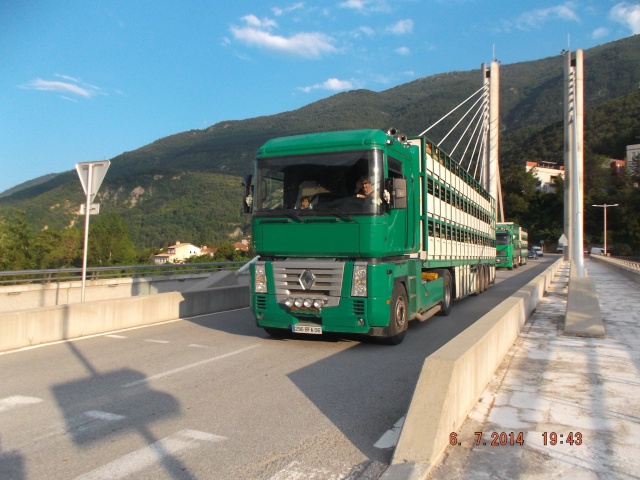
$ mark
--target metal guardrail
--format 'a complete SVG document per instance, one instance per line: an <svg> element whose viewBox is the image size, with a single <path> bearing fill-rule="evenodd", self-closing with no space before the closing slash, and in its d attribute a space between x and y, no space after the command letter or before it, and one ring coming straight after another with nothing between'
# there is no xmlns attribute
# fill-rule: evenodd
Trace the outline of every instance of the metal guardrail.
<svg viewBox="0 0 640 480"><path fill-rule="evenodd" d="M247 263L247 259L243 261L181 264L143 265L129 266L87 267L86 279L91 280L132 277L136 278L158 276L169 276L191 274L211 273L223 270L237 270ZM62 269L28 270L18 271L0 271L0 285L41 284L74 281L82 281L82 268L66 268Z"/></svg>

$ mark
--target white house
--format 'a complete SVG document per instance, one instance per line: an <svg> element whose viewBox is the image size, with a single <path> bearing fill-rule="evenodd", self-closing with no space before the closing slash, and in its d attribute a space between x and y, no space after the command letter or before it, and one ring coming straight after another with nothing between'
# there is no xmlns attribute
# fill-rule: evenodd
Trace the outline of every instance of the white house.
<svg viewBox="0 0 640 480"><path fill-rule="evenodd" d="M175 245L168 247L166 252L154 256L154 264L174 263L181 262L192 256L201 254L201 248L198 247L189 243L182 243L177 241Z"/></svg>
<svg viewBox="0 0 640 480"><path fill-rule="evenodd" d="M631 173L635 173L637 169L638 163L640 160L640 144L636 144L634 145L627 145L626 150L626 163L627 167Z"/></svg>
<svg viewBox="0 0 640 480"><path fill-rule="evenodd" d="M539 162L526 161L526 172L533 170L533 175L541 182L538 190L548 193L555 193L555 186L554 179L558 177L562 178L564 181L564 166L558 166L557 164L550 162Z"/></svg>

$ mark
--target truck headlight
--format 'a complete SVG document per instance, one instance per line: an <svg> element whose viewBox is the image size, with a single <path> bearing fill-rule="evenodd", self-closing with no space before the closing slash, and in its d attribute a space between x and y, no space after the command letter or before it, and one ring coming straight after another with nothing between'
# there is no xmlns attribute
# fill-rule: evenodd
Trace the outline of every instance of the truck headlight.
<svg viewBox="0 0 640 480"><path fill-rule="evenodd" d="M362 297L367 295L367 265L359 265L355 264L354 267L353 274L351 295L354 296Z"/></svg>
<svg viewBox="0 0 640 480"><path fill-rule="evenodd" d="M255 293L267 293L267 288L265 268L265 264L255 264L255 278L254 287Z"/></svg>

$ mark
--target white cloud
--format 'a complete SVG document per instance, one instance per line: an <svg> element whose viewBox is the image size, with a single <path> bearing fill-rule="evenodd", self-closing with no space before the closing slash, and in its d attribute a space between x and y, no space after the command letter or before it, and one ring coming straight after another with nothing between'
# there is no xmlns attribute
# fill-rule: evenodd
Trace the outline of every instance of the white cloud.
<svg viewBox="0 0 640 480"><path fill-rule="evenodd" d="M28 83L20 86L22 88L30 90L49 91L75 95L86 98L90 98L96 95L103 93L99 87L84 83L81 81L72 77L65 75L56 74L55 76L61 80L46 80L39 78L34 79ZM62 97L68 100L68 97Z"/></svg>
<svg viewBox="0 0 640 480"><path fill-rule="evenodd" d="M596 29L595 29L592 33L591 37L595 40L597 40L601 39L605 37L609 34L609 30L607 28L601 27Z"/></svg>
<svg viewBox="0 0 640 480"><path fill-rule="evenodd" d="M361 26L354 32L352 34L353 37L359 38L363 35L367 36L368 37L372 37L375 35L375 31L373 28L366 26Z"/></svg>
<svg viewBox="0 0 640 480"><path fill-rule="evenodd" d="M339 7L343 8L347 8L355 10L361 13L378 12L385 12L391 10L386 0L347 0L339 4Z"/></svg>
<svg viewBox="0 0 640 480"><path fill-rule="evenodd" d="M252 14L248 14L250 15L243 16L242 19L245 23L251 27L261 28L269 30L277 27L277 23L275 21L268 19L260 19L256 16Z"/></svg>
<svg viewBox="0 0 640 480"><path fill-rule="evenodd" d="M367 0L348 0L338 5L343 8L349 8L361 11L364 10L366 3L367 5Z"/></svg>
<svg viewBox="0 0 640 480"><path fill-rule="evenodd" d="M274 7L271 9L276 16L280 16L286 13L289 13L296 10L300 9L304 7L304 3L303 2L299 2L284 8L276 7Z"/></svg>
<svg viewBox="0 0 640 480"><path fill-rule="evenodd" d="M640 33L640 4L631 4L627 2L622 2L615 5L611 10L609 15L611 20L629 27L633 34L637 34Z"/></svg>
<svg viewBox="0 0 640 480"><path fill-rule="evenodd" d="M404 46L396 49L395 52L401 55L405 56L410 54L410 51L408 47Z"/></svg>
<svg viewBox="0 0 640 480"><path fill-rule="evenodd" d="M542 24L554 20L574 21L579 22L579 18L575 10L575 5L571 2L566 2L565 4L543 9L537 9L522 13L516 20L516 27L522 30L528 30L534 28L541 28Z"/></svg>
<svg viewBox="0 0 640 480"><path fill-rule="evenodd" d="M413 20L409 19L404 19L406 20L401 20L386 29L389 32L396 35L402 35L410 33L413 31Z"/></svg>
<svg viewBox="0 0 640 480"><path fill-rule="evenodd" d="M354 84L350 81L346 80L340 80L336 78L330 78L324 82L312 85L313 86L299 87L298 89L307 93L317 89L336 91L340 91L349 90L354 88Z"/></svg>
<svg viewBox="0 0 640 480"><path fill-rule="evenodd" d="M247 15L241 18L247 25L243 27L230 26L230 29L235 39L248 45L285 53L307 57L318 57L326 53L332 53L338 49L332 44L333 39L325 34L314 32L301 32L288 37L272 34L271 30L277 27L277 23L273 20L265 19L260 20L254 15Z"/></svg>

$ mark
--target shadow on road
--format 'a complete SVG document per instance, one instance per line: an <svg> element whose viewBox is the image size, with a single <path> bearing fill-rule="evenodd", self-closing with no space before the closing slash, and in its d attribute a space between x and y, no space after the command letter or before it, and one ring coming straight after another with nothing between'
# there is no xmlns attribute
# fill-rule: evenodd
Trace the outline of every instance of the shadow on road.
<svg viewBox="0 0 640 480"><path fill-rule="evenodd" d="M143 373L127 368L104 372L98 371L77 347L74 342L68 342L68 347L87 373L86 377L55 385L51 389L66 424L66 430L75 444L83 448L107 442L110 437L117 437L135 432L144 440L145 444L152 447L155 458L159 459L170 478L191 479L192 477L184 464L167 450L151 430L151 424L176 416L180 413L180 405L172 395L150 388ZM152 407L153 415L148 413Z"/></svg>
<svg viewBox="0 0 640 480"><path fill-rule="evenodd" d="M26 478L24 460L23 456L18 452L13 451L3 452L1 438L0 436L0 478L4 479L19 480L25 480Z"/></svg>

